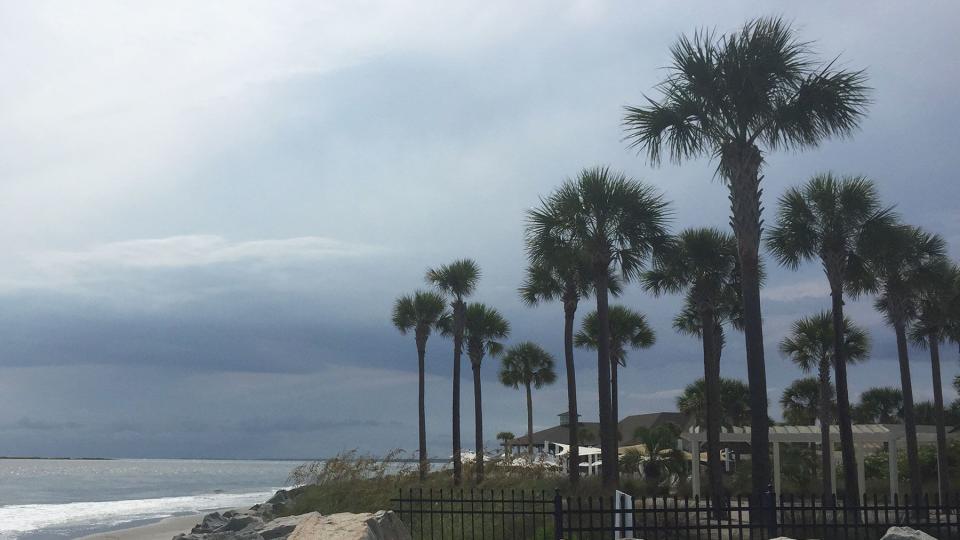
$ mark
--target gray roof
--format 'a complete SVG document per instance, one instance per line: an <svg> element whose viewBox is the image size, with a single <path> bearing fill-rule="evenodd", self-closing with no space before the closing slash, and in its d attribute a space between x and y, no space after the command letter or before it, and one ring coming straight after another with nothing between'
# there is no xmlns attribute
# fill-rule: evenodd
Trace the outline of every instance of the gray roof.
<svg viewBox="0 0 960 540"><path fill-rule="evenodd" d="M634 434L638 427L651 428L669 423L673 423L682 429L687 423L686 416L678 412L659 412L627 416L619 422L618 427L621 437L620 445L630 445L636 442ZM559 425L533 433L533 444L541 444L547 441L556 443L569 444L569 427ZM586 428L594 434L594 439L587 442L581 441L582 446L599 444L598 436L599 432L599 422L579 422L581 428ZM524 446L528 444L526 435L511 441L511 445Z"/></svg>

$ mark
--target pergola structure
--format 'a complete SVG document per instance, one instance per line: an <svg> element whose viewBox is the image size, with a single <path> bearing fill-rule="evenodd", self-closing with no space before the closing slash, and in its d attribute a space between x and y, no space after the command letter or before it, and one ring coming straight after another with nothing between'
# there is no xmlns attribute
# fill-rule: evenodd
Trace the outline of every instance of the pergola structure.
<svg viewBox="0 0 960 540"><path fill-rule="evenodd" d="M899 424L852 425L859 482L862 488L865 484L865 458L869 449L882 448L885 444L889 454L888 463L890 480L889 487L891 499L898 491L898 467L896 458L901 441L905 441L904 425ZM781 470L780 445L786 443L802 443L819 445L821 441L820 426L770 426L769 439L773 449L773 462L774 488L776 493L781 493ZM690 455L699 457L702 445L706 443L706 429L695 424L680 434L685 447L689 444ZM750 443L751 427L721 428L720 443ZM929 425L917 425L917 438L919 444L936 444L936 427ZM831 480L834 494L836 491L836 453L832 447L839 442L839 428L835 425L830 428L831 452L831 463L834 467L831 471ZM692 471L692 485L694 495L700 495L700 475L699 466L693 466ZM955 438L956 434L948 433L948 438ZM937 474L948 474L945 470Z"/></svg>

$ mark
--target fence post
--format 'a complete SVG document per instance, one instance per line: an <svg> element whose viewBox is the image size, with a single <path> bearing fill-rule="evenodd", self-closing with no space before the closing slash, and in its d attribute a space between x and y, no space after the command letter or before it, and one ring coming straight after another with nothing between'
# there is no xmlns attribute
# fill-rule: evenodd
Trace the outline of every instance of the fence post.
<svg viewBox="0 0 960 540"><path fill-rule="evenodd" d="M768 538L773 538L777 537L777 519L776 496L772 484L768 484L766 492L762 495L764 517Z"/></svg>
<svg viewBox="0 0 960 540"><path fill-rule="evenodd" d="M562 540L563 534L562 511L563 513L562 504L562 498L560 494L559 489L555 488L554 505L554 540Z"/></svg>

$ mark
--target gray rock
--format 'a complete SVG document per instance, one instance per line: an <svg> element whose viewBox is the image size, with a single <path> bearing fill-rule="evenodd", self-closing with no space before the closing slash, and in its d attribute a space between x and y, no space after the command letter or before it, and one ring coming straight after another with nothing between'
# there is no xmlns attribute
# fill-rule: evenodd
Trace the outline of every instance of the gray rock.
<svg viewBox="0 0 960 540"><path fill-rule="evenodd" d="M909 527L898 527L890 527L885 535L880 540L937 540L936 538L922 531L913 529Z"/></svg>
<svg viewBox="0 0 960 540"><path fill-rule="evenodd" d="M344 513L325 516L316 516L305 519L299 524L287 540L313 540L321 538L325 540L411 540L410 534L397 516L392 511L381 511L371 514L360 514Z"/></svg>
<svg viewBox="0 0 960 540"><path fill-rule="evenodd" d="M195 526L189 534L179 534L173 540L285 540L295 529L300 522L307 518L320 515L315 512L307 514L277 518L264 522L262 508L242 511L215 512L207 515L201 524Z"/></svg>
<svg viewBox="0 0 960 540"><path fill-rule="evenodd" d="M259 531L260 536L265 540L286 539L296 528L303 520L316 516L321 516L316 512L312 512L307 514L277 518L264 525Z"/></svg>

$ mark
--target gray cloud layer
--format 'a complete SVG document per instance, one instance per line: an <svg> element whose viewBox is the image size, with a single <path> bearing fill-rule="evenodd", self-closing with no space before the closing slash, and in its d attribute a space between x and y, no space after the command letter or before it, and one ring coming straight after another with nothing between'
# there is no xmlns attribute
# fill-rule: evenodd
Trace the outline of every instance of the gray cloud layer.
<svg viewBox="0 0 960 540"><path fill-rule="evenodd" d="M726 224L726 196L707 160L653 169L624 147L619 121L623 104L640 102L661 76L674 37L704 25L725 30L770 11L766 3L579 2L559 6L553 2L467 4L404 2L373 6L164 3L135 9L120 3L74 6L63 3L4 4L0 9L0 65L9 81L0 92L0 296L0 454L147 456L307 457L355 447L377 450L415 446L415 358L412 340L389 327L389 309L395 296L421 286L424 268L466 255L478 259L485 273L477 298L501 309L513 323L515 339L535 339L559 355L562 314L556 305L529 310L514 298L524 264L521 237L524 210L581 167L606 162L658 186L674 202L676 226ZM827 169L869 175L909 221L943 233L956 257L960 238L955 128L957 71L943 56L960 48L952 23L959 11L953 3L850 5L816 2L783 12L827 55L842 53L841 63L868 69L876 100L858 136L807 152L768 155L765 184L768 215L783 188ZM631 288L621 301L648 312L659 337L656 348L631 355L622 377L624 413L669 409L680 388L699 375L698 343L669 331L677 298L654 299ZM792 274L770 265L763 302L772 401L799 373L776 353L776 344L795 318L828 307L825 282L814 264ZM874 334L873 360L850 371L853 392L896 380L893 338L866 299L850 304L851 315ZM434 337L429 344L429 434L433 451L443 455L449 438L449 341ZM497 384L493 360L484 370L488 432L523 429L522 398ZM560 385L537 394L536 425L549 426L566 401ZM588 412L596 398L590 356L580 354L582 402ZM914 351L914 377L919 400L930 396L929 367L921 351ZM723 370L729 376L743 376L742 344L733 337ZM946 377L958 372L950 350ZM465 413L464 434L472 433L472 422Z"/></svg>

